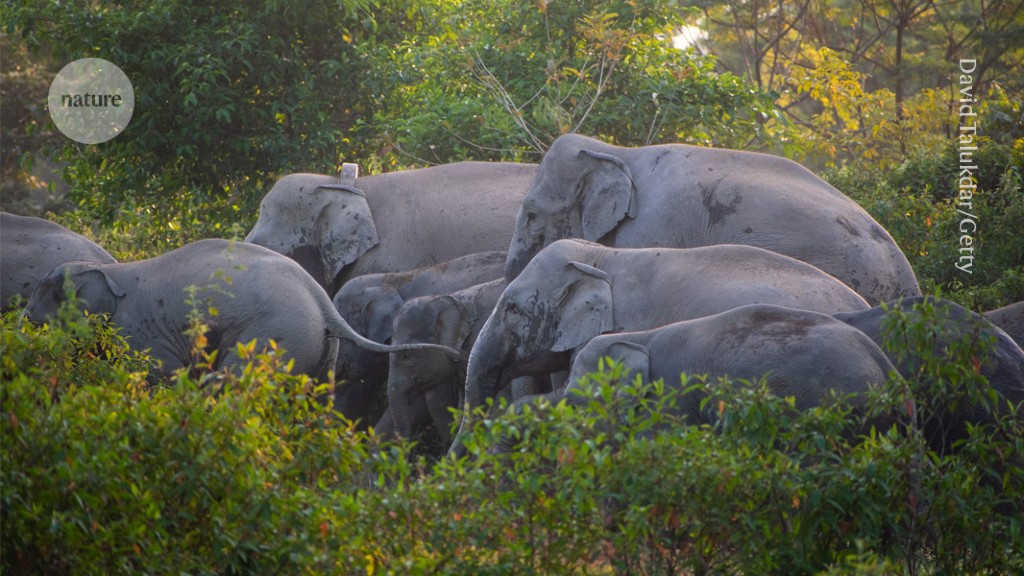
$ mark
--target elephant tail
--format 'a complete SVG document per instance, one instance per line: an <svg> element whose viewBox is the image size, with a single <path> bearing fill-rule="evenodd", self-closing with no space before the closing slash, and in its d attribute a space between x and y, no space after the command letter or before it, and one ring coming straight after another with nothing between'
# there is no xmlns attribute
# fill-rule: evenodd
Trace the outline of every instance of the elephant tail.
<svg viewBox="0 0 1024 576"><path fill-rule="evenodd" d="M462 351L445 345L429 343L412 343L396 345L383 344L366 338L353 329L333 306L328 306L326 315L328 331L331 335L351 341L357 346L368 351L382 353L389 353L414 350L433 349L442 351L452 359L460 362L465 361L467 355Z"/></svg>

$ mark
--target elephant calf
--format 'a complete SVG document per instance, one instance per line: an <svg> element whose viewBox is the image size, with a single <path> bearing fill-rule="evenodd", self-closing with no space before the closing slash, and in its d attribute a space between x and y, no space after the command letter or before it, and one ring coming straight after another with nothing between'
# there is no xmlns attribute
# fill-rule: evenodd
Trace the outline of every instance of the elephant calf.
<svg viewBox="0 0 1024 576"><path fill-rule="evenodd" d="M371 274L358 277L348 282L338 291L333 300L334 305L341 315L362 335L374 341L385 343L392 339L392 325L396 314L406 301L419 296L448 293L494 279L502 277L506 254L503 250L468 255L433 266L402 272ZM339 343L339 349L335 372L339 380L344 379L345 383L336 387L335 406L351 420L367 418L376 393L383 393L388 375L388 354L366 350L346 340Z"/></svg>
<svg viewBox="0 0 1024 576"><path fill-rule="evenodd" d="M931 302L940 315L942 333L935 343L935 353L941 358L947 356L949 344L965 336L977 334L995 339L995 345L986 358L979 359L980 372L987 380L1002 402L1024 403L1024 352L1007 334L978 315L952 302L928 296L919 296L894 301L862 311L834 314L836 318L860 330L881 347L903 376L909 378L916 374L921 359L914 353L902 357L885 346L884 323L888 310L899 309L912 321L921 316L914 308L925 302ZM956 440L967 437L967 423L979 423L991 420L991 414L981 407L961 404L939 413L938 418L924 422L923 430L932 448L941 453L946 452Z"/></svg>
<svg viewBox="0 0 1024 576"><path fill-rule="evenodd" d="M630 379L639 374L645 383L662 379L668 387L680 387L680 374L708 376L707 383L712 386L719 377L754 381L766 376L767 387L777 396L794 398L796 410L804 410L826 404L832 392L841 396L852 395L856 407L863 408L864 394L873 386L884 384L894 367L875 343L860 331L828 315L770 305L748 305L707 317L670 324L653 330L612 334L597 337L581 348L574 359L565 397L571 405L588 402L579 389L580 378L597 370L599 360L606 357L622 362ZM687 393L680 400L678 411L691 423L713 423L713 415L700 410L703 394ZM887 428L893 420L882 418L871 423Z"/></svg>
<svg viewBox="0 0 1024 576"><path fill-rule="evenodd" d="M464 361L454 362L443 354L428 350L391 353L388 386L388 410L399 436L410 438L416 426L429 419L447 446L450 442L450 427L452 419L449 409L458 406L465 379L466 365ZM448 294L419 297L405 303L394 318L394 344L430 342L470 351L481 329L506 285L501 278Z"/></svg>
<svg viewBox="0 0 1024 576"><path fill-rule="evenodd" d="M21 216L0 212L0 308L8 309L13 298L20 295L24 300L30 296L38 281L57 265L74 261L81 261L101 263L115 263L115 259L102 248L88 239L57 224L38 218Z"/></svg>
<svg viewBox="0 0 1024 576"><path fill-rule="evenodd" d="M356 333L337 312L327 295L299 265L284 256L255 245L212 239L198 241L151 259L121 264L72 263L59 266L46 275L32 294L25 313L34 322L52 319L66 296L64 279L68 279L89 312L107 314L134 349L149 350L152 358L158 362L157 375L194 364L192 344L186 334L192 309L205 310L208 305L217 308L218 314L208 320L208 351L216 351L216 369L239 366L236 343L255 340L260 348L272 338L283 347L294 361L295 371L322 379L335 364L338 337L353 340L368 348L385 353L409 348L385 346L368 340ZM196 302L188 303L187 288L197 288ZM460 351L447 349L458 357Z"/></svg>

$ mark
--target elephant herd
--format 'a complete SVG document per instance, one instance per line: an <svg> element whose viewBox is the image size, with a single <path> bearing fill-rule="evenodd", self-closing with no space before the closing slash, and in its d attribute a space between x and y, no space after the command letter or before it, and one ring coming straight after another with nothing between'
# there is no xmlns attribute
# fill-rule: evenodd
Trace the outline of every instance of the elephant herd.
<svg viewBox="0 0 1024 576"><path fill-rule="evenodd" d="M770 155L679 145L622 148L579 135L557 138L539 164L466 162L360 178L349 164L340 177L293 173L278 180L262 202L258 220L244 242L205 239L142 262L120 263L88 240L47 221L4 214L0 223L1 301L6 308L17 294L28 301L23 315L36 322L51 318L65 295L66 278L91 312L107 313L133 347L150 350L162 373L194 363L186 332L190 310L216 307L207 341L221 368L237 366L236 341L278 342L295 361L294 370L319 378L336 373L335 407L350 418L366 420L382 411L377 430L407 437L431 425L457 455L462 444L450 435L453 407L476 408L502 393L517 405L543 397L581 403L580 394L567 394L603 357L612 357L645 380L679 381L680 372L750 379L764 377L773 393L794 397L798 408L817 406L833 391L858 397L893 371L911 372L914 362L881 349L883 305L908 309L923 299L911 266L890 235L855 202L796 163ZM941 300L952 335L979 329L997 342L981 369L1004 401L1024 402L1024 302L980 316ZM965 408L953 415L962 428L986 415ZM695 398L679 408L697 422L704 420ZM459 435L475 423L463 417ZM375 399L386 395L387 405L375 407Z"/></svg>

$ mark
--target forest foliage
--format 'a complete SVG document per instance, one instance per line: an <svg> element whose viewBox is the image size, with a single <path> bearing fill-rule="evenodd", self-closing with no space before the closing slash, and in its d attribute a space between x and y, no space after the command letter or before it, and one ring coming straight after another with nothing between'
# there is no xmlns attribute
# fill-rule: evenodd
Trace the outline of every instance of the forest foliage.
<svg viewBox="0 0 1024 576"><path fill-rule="evenodd" d="M537 161L555 137L575 131L627 146L672 142L766 151L801 161L862 203L898 239L927 288L939 287L965 305L986 308L1024 298L1024 247L1018 233L1024 148L1024 82L1016 72L1024 59L1024 12L1021 1L885 2L624 0L567 2L334 0L299 7L286 1L196 2L145 0L125 8L119 3L3 2L2 20L7 42L4 75L4 185L7 198L26 186L25 170L41 152L61 162L73 211L63 216L65 224L103 236L121 257L150 256L201 237L240 237L254 223L259 200L278 176L294 171L337 173L342 162L357 162L369 174L466 159ZM104 57L122 66L134 84L139 105L128 131L103 145L81 146L54 134L42 102L49 79L63 63L84 56ZM955 206L960 58L977 61L970 88L981 129L978 207L983 213L977 275L953 275L959 222Z"/></svg>

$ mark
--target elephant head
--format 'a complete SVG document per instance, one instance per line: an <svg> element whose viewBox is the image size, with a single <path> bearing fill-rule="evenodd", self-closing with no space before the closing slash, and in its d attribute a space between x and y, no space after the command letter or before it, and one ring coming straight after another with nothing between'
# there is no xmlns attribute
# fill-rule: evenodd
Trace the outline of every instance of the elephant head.
<svg viewBox="0 0 1024 576"><path fill-rule="evenodd" d="M446 444L450 441L449 427L451 419L447 409L458 405L459 390L465 380L465 363L455 362L446 354L433 350L411 350L391 354L388 383L388 402L397 432L401 437L410 438L415 428L427 417L431 417L438 432ZM429 342L456 348L465 348L473 330L473 313L465 304L448 295L418 297L408 302L396 316L394 321L395 343Z"/></svg>
<svg viewBox="0 0 1024 576"><path fill-rule="evenodd" d="M576 389L580 379L597 369L600 361L605 358L609 358L619 363L623 366L626 383L630 383L639 375L643 382L650 382L650 353L646 345L615 339L612 335L593 340L577 353L567 384L566 396L569 397L569 392Z"/></svg>
<svg viewBox="0 0 1024 576"><path fill-rule="evenodd" d="M334 292L334 281L346 265L350 264L379 242L373 218L364 193L354 186L338 184L332 177L310 174L292 174L279 179L262 201L258 221L246 238L247 242L263 246L296 260L329 294Z"/></svg>
<svg viewBox="0 0 1024 576"><path fill-rule="evenodd" d="M57 266L44 277L36 287L30 298L23 315L36 322L43 322L56 317L58 309L67 298L67 288L72 287L77 298L84 301L84 308L92 314L102 314L113 315L116 311L119 300L127 293L101 269L87 263L70 263Z"/></svg>
<svg viewBox="0 0 1024 576"><path fill-rule="evenodd" d="M596 242L613 230L626 217L636 217L638 209L636 190L629 167L623 160L607 151L601 151L588 148L594 142L576 135L565 135L555 141L544 157L534 180L521 205L507 260L505 277L509 282L519 275L533 256L546 246L561 238L580 238Z"/></svg>
<svg viewBox="0 0 1024 576"><path fill-rule="evenodd" d="M397 312L406 300L391 286L369 285L359 285L359 278L347 285L335 295L334 304L343 317L347 319L359 333L376 342L387 343L392 339L392 322ZM337 362L337 375L345 377L348 381L383 379L387 373L387 358L379 354L371 353L349 341L343 339L340 344ZM353 290L349 290L349 285L353 286Z"/></svg>
<svg viewBox="0 0 1024 576"><path fill-rule="evenodd" d="M496 395L497 391L514 377L527 374L537 374L565 369L571 351L600 334L611 330L613 325L612 289L609 275L596 267L577 261L560 258L556 251L548 249L543 261L535 260L530 267L506 288L483 328L470 354L466 384L466 408L471 411Z"/></svg>

